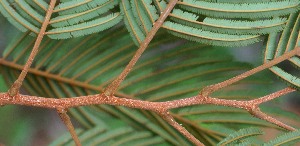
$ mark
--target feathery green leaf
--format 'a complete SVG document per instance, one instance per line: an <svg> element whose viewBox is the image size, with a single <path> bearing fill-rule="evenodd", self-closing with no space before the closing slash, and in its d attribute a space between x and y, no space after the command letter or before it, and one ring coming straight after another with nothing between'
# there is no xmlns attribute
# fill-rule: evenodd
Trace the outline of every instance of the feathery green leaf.
<svg viewBox="0 0 300 146"><path fill-rule="evenodd" d="M275 146L288 145L292 145L296 143L300 144L300 130L296 130L296 131L289 132L277 137L274 139L268 142L263 144L263 146Z"/></svg>
<svg viewBox="0 0 300 146"><path fill-rule="evenodd" d="M232 34L265 34L277 32L282 31L285 25L286 19L287 18L280 18L278 17L273 19L257 20L252 21L246 20L241 20L223 19L219 19L207 17L201 22L196 20L200 17L192 13L185 12L181 10L177 9L174 9L171 15L171 19L176 22L185 25L205 30L219 33Z"/></svg>
<svg viewBox="0 0 300 146"><path fill-rule="evenodd" d="M251 128L242 129L236 132L229 135L224 139L218 143L218 146L233 145L237 143L239 143L239 141L246 139L250 137L256 136L258 135L262 135L263 133L263 131L262 131L258 128L251 127Z"/></svg>
<svg viewBox="0 0 300 146"><path fill-rule="evenodd" d="M54 18L52 18L50 22L51 26L56 27L65 27L65 26L77 24L81 22L85 22L86 21L97 17L107 12L113 8L114 8L116 4L117 4L115 0L110 0L105 3L96 7L95 8L86 10L87 11L80 12L64 15L60 15Z"/></svg>
<svg viewBox="0 0 300 146"><path fill-rule="evenodd" d="M179 24L168 21L164 23L163 28L167 29L170 33L176 36L190 40L210 45L223 46L243 46L254 43L259 41L259 36L255 35L235 35L216 33L199 29Z"/></svg>
<svg viewBox="0 0 300 146"><path fill-rule="evenodd" d="M87 22L75 25L63 27L52 29L46 32L49 37L55 39L64 39L73 37L77 37L94 33L102 31L112 27L113 26L120 22L122 18L120 14L121 13L114 13L104 17Z"/></svg>
<svg viewBox="0 0 300 146"><path fill-rule="evenodd" d="M60 15L64 15L77 13L89 10L101 5L109 1L110 0L100 0L102 1L94 0L71 0L73 1L69 1L63 2L58 5L54 8L54 12L58 12Z"/></svg>
<svg viewBox="0 0 300 146"><path fill-rule="evenodd" d="M202 1L188 0L182 0L184 1L178 3L180 7L186 10L212 17L225 18L267 18L281 16L296 12L299 8L299 4L300 2L297 0L291 0L273 1L267 2L247 3L249 2L235 4L237 3L232 3L210 2Z"/></svg>
<svg viewBox="0 0 300 146"><path fill-rule="evenodd" d="M10 3L6 0L1 0L0 3L0 11L7 19L10 23L20 30L20 31L25 32L29 30L32 32L31 35L34 35L38 33L39 32L39 28L38 28L32 24L24 18L11 7Z"/></svg>
<svg viewBox="0 0 300 146"><path fill-rule="evenodd" d="M129 1L125 0L120 3L120 6L121 12L124 18L125 25L131 36L134 42L137 46L145 39L145 35L142 30L139 26L139 25L134 16L132 8Z"/></svg>

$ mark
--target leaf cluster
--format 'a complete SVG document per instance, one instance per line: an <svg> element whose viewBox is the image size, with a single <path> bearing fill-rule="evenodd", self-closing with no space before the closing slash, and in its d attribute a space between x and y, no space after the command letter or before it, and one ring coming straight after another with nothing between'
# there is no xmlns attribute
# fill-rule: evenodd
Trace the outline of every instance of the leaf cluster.
<svg viewBox="0 0 300 146"><path fill-rule="evenodd" d="M251 64L239 61L233 57L230 47L238 47L264 41L264 63L269 62L300 45L299 28L300 30L299 0L185 0L178 2L144 54L121 85L116 95L123 98L131 98L157 102L174 100L194 96L204 87L224 81L252 68ZM167 7L168 1L162 0L62 0L55 7L46 32L37 56L23 84L27 92L32 95L47 97L66 98L97 94L105 89L122 71L151 30L163 11ZM157 115L149 111L137 110L122 107L102 105L70 109L70 113L82 126L77 132L84 145L191 145L191 143L175 129ZM264 121L253 117L243 110L227 107L212 105L197 105L172 110L171 115L185 128L202 142L208 145L252 144L254 136L262 134L262 130L255 128L243 129L237 132L236 130L250 126L263 127L271 127L282 131L282 129ZM42 25L49 4L42 0L0 0L0 12L9 22L22 32L17 34L8 44L2 55L0 66L2 75L8 84L12 84L18 76L27 59ZM267 94L269 90L264 88L270 85L271 79L264 76L257 75L243 80L231 88L222 90L214 93L214 97L226 99L253 99ZM275 75L293 87L300 89L300 78L278 64L270 69ZM272 145L289 142L295 139L299 141L299 130L287 134L265 144ZM262 110L267 107L268 114L285 116L299 120L299 117L276 107L262 106ZM72 145L71 137L66 135L51 144L53 145ZM300 67L300 58L296 56L288 59L296 68Z"/></svg>

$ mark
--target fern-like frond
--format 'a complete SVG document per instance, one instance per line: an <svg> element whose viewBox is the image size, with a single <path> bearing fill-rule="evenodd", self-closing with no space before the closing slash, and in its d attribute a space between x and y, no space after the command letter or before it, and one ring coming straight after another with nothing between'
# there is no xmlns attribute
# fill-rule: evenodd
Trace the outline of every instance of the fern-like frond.
<svg viewBox="0 0 300 146"><path fill-rule="evenodd" d="M288 145L292 145L298 143L299 145L300 141L300 130L296 130L296 131L289 132L277 137L274 139L262 145L265 146L273 146Z"/></svg>
<svg viewBox="0 0 300 146"><path fill-rule="evenodd" d="M290 15L288 22L280 37L280 39L278 43L275 55L275 57L281 56L284 53L291 50L292 49L294 49L296 42L294 42L298 39L296 39L299 33L300 18L300 14L298 13L294 13ZM288 42L290 41L295 41L293 42ZM291 31L292 29L292 33Z"/></svg>
<svg viewBox="0 0 300 146"><path fill-rule="evenodd" d="M252 21L246 20L239 20L223 19L219 19L207 17L201 22L196 20L200 17L192 13L185 12L181 10L177 9L176 9L172 12L171 17L171 19L176 22L185 25L209 31L218 32L216 33L235 34L267 34L282 31L285 25L286 19L287 18L278 18L262 20L256 20Z"/></svg>
<svg viewBox="0 0 300 146"><path fill-rule="evenodd" d="M300 21L300 17L299 13L293 13L295 14L291 14L284 30L280 36L280 38L278 43L278 45L276 41L277 39L277 34L270 34L266 45L264 61L266 62L280 56L286 52L290 51L295 48L297 42L299 37ZM284 70L279 66L274 66L269 69L275 74L275 75L287 83L288 85L296 88L299 89L300 85L300 78L298 75L294 75L291 73L289 73ZM300 66L299 60L300 61L299 57L297 56L291 58L288 60L294 64L298 70Z"/></svg>
<svg viewBox="0 0 300 146"><path fill-rule="evenodd" d="M194 12L200 14L212 17L227 18L267 18L280 16L285 15L296 12L298 10L299 6L299 1L297 0L292 0L274 1L266 2L248 3L248 2L236 4L237 3L232 3L210 2L203 1L187 0L182 0L184 1L178 3L180 7L186 10Z"/></svg>
<svg viewBox="0 0 300 146"><path fill-rule="evenodd" d="M39 32L39 28L34 25L21 16L12 6L9 1L5 0L1 0L0 3L0 12L6 17L8 21L21 31L24 32L29 31L34 32L30 34L34 35L37 34Z"/></svg>
<svg viewBox="0 0 300 146"><path fill-rule="evenodd" d="M26 1L22 0L15 0L15 3L12 3L14 8L16 9L18 13L24 17L25 19L29 21L33 24L38 27L40 27L42 23L44 18L43 17L42 15L41 15L29 5Z"/></svg>
<svg viewBox="0 0 300 146"><path fill-rule="evenodd" d="M80 12L64 15L60 15L54 18L52 18L50 22L51 26L56 27L64 27L69 25L73 25L82 22L84 22L93 18L95 18L107 12L111 9L115 7L116 3L117 4L115 0L110 0L105 3L94 8L86 10L87 11Z"/></svg>
<svg viewBox="0 0 300 146"><path fill-rule="evenodd" d="M81 36L98 32L108 29L120 22L122 18L120 14L121 13L114 13L88 22L75 25L63 27L52 29L46 32L46 33L50 38L57 39L64 39L68 38Z"/></svg>
<svg viewBox="0 0 300 146"><path fill-rule="evenodd" d="M153 0L153 2L155 6L158 11L158 13L160 13L166 8L167 4L165 0Z"/></svg>
<svg viewBox="0 0 300 146"><path fill-rule="evenodd" d="M147 19L149 19L151 23L153 23L158 19L159 15L158 16L157 11L154 5L150 4L153 2L150 0L143 0L145 1L140 1L140 4L139 2L142 11L146 12L146 15L145 16L149 18Z"/></svg>
<svg viewBox="0 0 300 146"><path fill-rule="evenodd" d="M263 20L250 21L234 20L221 19L217 19L206 17L203 22L204 23L208 25L215 26L216 26L216 29L221 28L221 29L224 28L223 31L218 31L220 32L227 33L231 34L232 32L229 30L233 30L233 35L234 33L239 34L267 34L281 31L284 28L286 20L285 18L278 18ZM213 30L215 29L210 29Z"/></svg>
<svg viewBox="0 0 300 146"><path fill-rule="evenodd" d="M250 137L256 136L258 135L262 135L263 133L264 132L259 129L260 128L255 128L251 127L251 128L242 129L236 132L229 135L224 139L218 143L218 146L235 145L233 144L240 143L237 141L241 141Z"/></svg>
<svg viewBox="0 0 300 146"><path fill-rule="evenodd" d="M300 85L300 77L295 75L293 75L276 66L272 66L274 67L270 68L271 71L281 79L287 83L288 85L299 89Z"/></svg>
<svg viewBox="0 0 300 146"><path fill-rule="evenodd" d="M48 4L43 0L33 0L34 3L38 6L45 11L47 11L48 8Z"/></svg>
<svg viewBox="0 0 300 146"><path fill-rule="evenodd" d="M253 125L263 127L269 127L276 128L280 129L281 128L271 125L268 123L259 119L258 119L246 114L236 113L234 116L236 118L232 118L233 116L233 114L231 113L223 114L225 113L217 113L215 114L211 114L199 115L195 116L195 115L189 117L191 120L200 124L201 123L213 123L226 124L231 125L238 124L241 126L248 126Z"/></svg>
<svg viewBox="0 0 300 146"><path fill-rule="evenodd" d="M125 146L139 145L139 144L143 143L143 145L154 145L165 144L165 142L162 138L155 136L153 136L151 132L145 131L141 131L135 130L129 127L119 128L109 128L109 129L100 125L98 125L98 126L88 130L84 131L79 131L79 140L80 138L82 144L85 145L105 145L116 146L120 145ZM66 135L62 137L53 142L50 146L54 146L59 145L69 146L74 145L70 136ZM139 141L143 138L143 142Z"/></svg>
<svg viewBox="0 0 300 146"><path fill-rule="evenodd" d="M120 6L121 12L124 18L125 25L127 29L132 37L134 42L137 46L145 39L145 35L142 30L139 26L139 25L134 16L132 8L129 1L125 0L121 0L123 1L120 4Z"/></svg>
<svg viewBox="0 0 300 146"><path fill-rule="evenodd" d="M276 33L272 33L268 35L267 41L264 52L264 58L263 62L266 62L273 59L275 54L277 43L277 38L278 34Z"/></svg>
<svg viewBox="0 0 300 146"><path fill-rule="evenodd" d="M152 18L151 14L153 10L154 9L147 9L147 5L151 7L149 8L154 8L152 7L154 6L150 5L151 1L149 1L145 4L146 1L134 0L132 0L131 3L132 12L137 22L143 31L145 35L151 30L152 26L152 24L156 21ZM149 11L152 10L151 12ZM154 13L155 15L155 10ZM158 17L157 15L156 18Z"/></svg>
<svg viewBox="0 0 300 146"><path fill-rule="evenodd" d="M164 23L163 28L167 29L170 33L176 36L190 40L210 45L227 46L243 46L254 43L260 41L259 36L255 35L234 35L226 34L216 33L195 28L168 21Z"/></svg>
<svg viewBox="0 0 300 146"><path fill-rule="evenodd" d="M47 12L48 5L45 1L41 0L25 0L28 5L29 5L37 11L42 15L45 15L46 10Z"/></svg>
<svg viewBox="0 0 300 146"><path fill-rule="evenodd" d="M158 18L160 13L159 11L161 11L166 7L166 3L164 1L160 1L160 3L158 0L154 2L154 5L152 0L129 0L128 2L124 1L121 4L121 11L123 12L125 19L124 19L126 27L127 27L134 41L138 46L144 38L150 31Z"/></svg>
<svg viewBox="0 0 300 146"><path fill-rule="evenodd" d="M60 15L64 15L78 13L86 11L97 7L98 6L102 5L109 1L110 0L100 0L102 1L94 0L71 0L73 1L69 1L63 2L58 5L54 8L54 12L56 12L60 14Z"/></svg>
<svg viewBox="0 0 300 146"><path fill-rule="evenodd" d="M77 0L75 1L62 1L54 8L54 12L52 16L55 18L50 18L50 25L48 25L52 27L47 27L49 31L45 33L51 38L56 39L64 39L86 35L102 31L107 29L117 24L122 20L122 18L119 12L108 12L111 10L120 2L113 0L98 1L90 0L86 1L82 0ZM0 12L14 25L23 32L29 31L33 35L38 33L42 23L44 21L45 13L48 8L48 4L42 0L13 0L9 1L5 0L0 2Z"/></svg>
<svg viewBox="0 0 300 146"><path fill-rule="evenodd" d="M294 49L297 45L299 48L300 40L300 33L299 35L300 27L300 13L297 18L293 28L292 29L291 35L289 37L287 44L286 51L290 51ZM295 65L297 69L300 69L300 60L299 56L296 56L289 59L289 61Z"/></svg>

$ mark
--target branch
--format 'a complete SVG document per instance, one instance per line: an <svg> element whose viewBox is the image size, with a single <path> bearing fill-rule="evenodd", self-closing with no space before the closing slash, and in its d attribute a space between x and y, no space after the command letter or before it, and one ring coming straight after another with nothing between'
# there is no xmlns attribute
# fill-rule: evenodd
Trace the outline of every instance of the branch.
<svg viewBox="0 0 300 146"><path fill-rule="evenodd" d="M257 99L254 99L248 102L254 102L252 103L258 105L269 101L281 96L292 92L296 91L298 90L291 88L293 87L288 87L286 88L281 90L265 96Z"/></svg>
<svg viewBox="0 0 300 146"><path fill-rule="evenodd" d="M163 102L156 102L144 101L136 99L120 98L121 97L112 96L111 98L107 98L104 94L100 94L84 96L69 98L62 98L58 99L52 98L45 98L41 97L18 94L14 97L9 96L7 93L0 93L0 105L10 105L8 104L19 105L32 106L45 108L60 109L60 108L65 109L75 107L93 105L102 104L106 104L118 106L126 106L126 107L142 109L149 110L159 113L163 113L167 110L177 108L189 106L193 105L208 104L227 106L244 109L248 111L255 108L262 103L286 94L296 91L296 90L289 87L284 89L263 97L256 99L248 101L243 101L222 99L209 97L205 97L200 95L183 99L176 100Z"/></svg>
<svg viewBox="0 0 300 146"><path fill-rule="evenodd" d="M18 94L14 97L9 96L7 93L0 93L0 105L14 104L30 106L34 106L46 108L63 109L74 107L92 105L105 104L118 106L122 106L147 110L154 111L185 136L192 142L197 145L201 145L200 141L195 139L186 129L174 121L173 117L168 114L169 110L175 108L184 107L194 105L207 104L220 105L232 107L245 109L251 114L256 117L267 121L283 128L290 130L294 130L294 128L287 125L261 112L258 107L260 104L283 95L290 93L296 90L289 87L284 89L263 97L256 99L248 101L244 101L230 100L207 97L200 95L188 98L170 101L162 102L153 102L145 101L134 99L121 98L112 96L108 99L106 95L102 94L83 96L71 98L64 98L58 99L24 95Z"/></svg>
<svg viewBox="0 0 300 146"><path fill-rule="evenodd" d="M199 93L204 96L208 96L212 93L218 90L228 86L254 74L263 70L271 67L279 63L292 57L296 55L300 56L300 47L296 47L296 48L272 60L259 66L248 71L232 78L222 82L212 85L206 87Z"/></svg>
<svg viewBox="0 0 300 146"><path fill-rule="evenodd" d="M139 49L138 49L133 57L129 63L125 68L121 74L110 84L108 86L105 90L104 93L106 96L111 96L115 93L122 82L126 77L134 66L142 54L146 49L158 30L163 24L165 20L173 9L176 4L179 1L177 0L171 0L165 9L161 14L157 21L154 23L153 27L144 40L140 45Z"/></svg>
<svg viewBox="0 0 300 146"><path fill-rule="evenodd" d="M250 112L252 115L258 118L274 124L278 126L291 131L295 131L296 129L286 124L285 124L282 122L262 112L261 112L259 108L256 109Z"/></svg>
<svg viewBox="0 0 300 146"><path fill-rule="evenodd" d="M190 133L182 126L176 122L174 118L168 113L164 113L166 114L161 114L161 117L166 121L172 126L176 129L187 138L196 145L199 146L204 146L204 144L202 143Z"/></svg>
<svg viewBox="0 0 300 146"><path fill-rule="evenodd" d="M57 0L51 0L43 22L41 28L34 45L30 55L21 73L18 78L11 87L8 92L9 95L13 97L14 96L18 93L24 79L25 78L28 71L34 59L38 52L38 49L45 34L46 29L49 23L51 15L52 15L53 11L56 1Z"/></svg>
<svg viewBox="0 0 300 146"><path fill-rule="evenodd" d="M76 145L77 146L81 146L80 140L79 139L74 128L70 119L68 115L67 116L67 111L64 109L58 108L57 111L60 117L64 123L67 127Z"/></svg>

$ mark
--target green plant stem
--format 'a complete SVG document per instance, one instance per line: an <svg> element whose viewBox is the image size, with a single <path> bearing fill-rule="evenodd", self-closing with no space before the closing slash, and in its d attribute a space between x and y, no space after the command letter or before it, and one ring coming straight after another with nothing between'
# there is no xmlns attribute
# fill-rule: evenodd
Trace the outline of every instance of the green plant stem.
<svg viewBox="0 0 300 146"><path fill-rule="evenodd" d="M154 23L153 27L144 40L140 45L139 49L138 49L133 57L120 75L110 84L108 86L105 90L104 93L106 96L111 96L115 93L122 82L126 77L139 59L142 54L146 49L153 38L159 29L163 24L165 20L173 9L178 1L179 0L171 0L165 9L161 14L157 21Z"/></svg>
<svg viewBox="0 0 300 146"><path fill-rule="evenodd" d="M54 7L55 7L56 1L57 0L51 0L47 11L43 22L39 33L37 37L34 45L30 55L21 73L18 78L13 84L9 90L8 93L11 97L14 97L17 93L18 95L19 90L22 85L23 81L27 74L28 70L30 67L34 59L38 52L38 49L45 34L46 29L49 23L51 15L52 15Z"/></svg>

